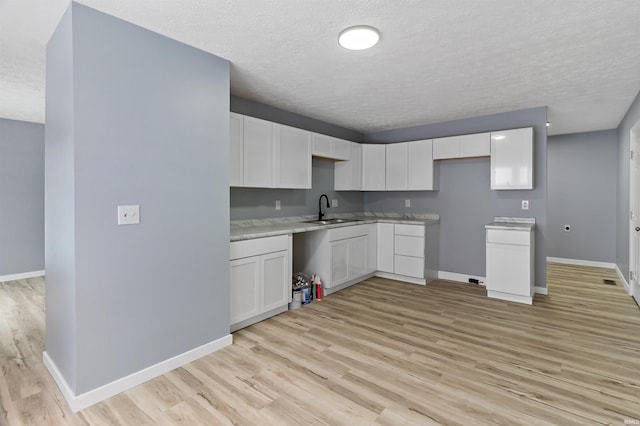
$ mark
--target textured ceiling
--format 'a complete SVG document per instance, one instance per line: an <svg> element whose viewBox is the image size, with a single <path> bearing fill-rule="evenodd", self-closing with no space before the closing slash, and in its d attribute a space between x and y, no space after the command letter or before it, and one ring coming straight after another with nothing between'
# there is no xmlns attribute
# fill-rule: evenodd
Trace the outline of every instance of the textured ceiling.
<svg viewBox="0 0 640 426"><path fill-rule="evenodd" d="M405 0L399 1L333 0L134 0L81 0L82 3L230 60L232 94L362 132L376 131L548 105L549 135L616 128L640 88L640 0ZM44 72L46 43L67 6L69 0L0 0L0 117L44 122ZM345 27L358 24L373 25L381 31L381 42L370 51L348 52L337 45L337 34Z"/></svg>

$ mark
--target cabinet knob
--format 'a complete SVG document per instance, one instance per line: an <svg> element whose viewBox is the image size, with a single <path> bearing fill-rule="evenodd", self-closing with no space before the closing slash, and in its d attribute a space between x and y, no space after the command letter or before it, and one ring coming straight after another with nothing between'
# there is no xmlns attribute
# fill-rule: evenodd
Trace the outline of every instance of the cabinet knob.
<svg viewBox="0 0 640 426"><path fill-rule="evenodd" d="M635 227L635 231L638 232L640 231L640 226L636 226L638 227Z"/></svg>

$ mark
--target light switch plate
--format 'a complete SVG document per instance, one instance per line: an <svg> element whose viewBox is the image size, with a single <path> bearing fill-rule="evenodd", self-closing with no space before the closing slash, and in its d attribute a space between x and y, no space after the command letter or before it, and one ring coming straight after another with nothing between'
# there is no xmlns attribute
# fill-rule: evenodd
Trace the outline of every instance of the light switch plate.
<svg viewBox="0 0 640 426"><path fill-rule="evenodd" d="M332 199L331 207L333 208L338 207L338 199Z"/></svg>
<svg viewBox="0 0 640 426"><path fill-rule="evenodd" d="M528 210L529 208L529 200L522 200L521 205L521 209L524 210Z"/></svg>
<svg viewBox="0 0 640 426"><path fill-rule="evenodd" d="M281 210L281 200L276 200L275 203L275 209L277 210Z"/></svg>
<svg viewBox="0 0 640 426"><path fill-rule="evenodd" d="M405 207L408 208L411 206L411 201L410 199L406 199L405 202Z"/></svg>
<svg viewBox="0 0 640 426"><path fill-rule="evenodd" d="M140 224L140 205L117 205L118 218L117 225L121 225Z"/></svg>

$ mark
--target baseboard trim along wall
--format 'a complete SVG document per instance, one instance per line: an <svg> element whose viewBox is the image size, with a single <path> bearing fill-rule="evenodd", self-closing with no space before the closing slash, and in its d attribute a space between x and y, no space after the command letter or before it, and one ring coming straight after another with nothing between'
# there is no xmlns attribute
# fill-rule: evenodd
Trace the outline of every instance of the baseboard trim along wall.
<svg viewBox="0 0 640 426"><path fill-rule="evenodd" d="M598 267L612 269L616 269L616 264L614 263L594 261L564 258L554 257L547 257L547 262L559 263L564 264L583 266Z"/></svg>
<svg viewBox="0 0 640 426"><path fill-rule="evenodd" d="M171 358L149 367L77 396L73 394L67 383L45 350L43 354L43 361L62 393L69 406L74 413L134 387L209 354L217 351L232 344L232 335L230 334L221 338Z"/></svg>
<svg viewBox="0 0 640 426"><path fill-rule="evenodd" d="M446 271L438 271L438 279L440 279L459 282L469 284L469 278L476 279L480 281L480 285L485 286L486 284L486 277L455 273ZM549 290L545 287L535 286L534 291L536 294L547 295Z"/></svg>
<svg viewBox="0 0 640 426"><path fill-rule="evenodd" d="M456 273L445 271L438 271L438 279L448 280L451 281L455 281L469 284L469 278L476 279L482 283L479 285L485 285L486 277L477 276L473 275Z"/></svg>
<svg viewBox="0 0 640 426"><path fill-rule="evenodd" d="M615 265L615 269L627 292L631 295L631 290L630 285L627 281L626 277L625 276L619 268L617 264Z"/></svg>
<svg viewBox="0 0 640 426"><path fill-rule="evenodd" d="M42 271L35 271L16 274L0 276L0 282L3 282L12 281L31 278L40 277L45 275L45 270L40 270Z"/></svg>

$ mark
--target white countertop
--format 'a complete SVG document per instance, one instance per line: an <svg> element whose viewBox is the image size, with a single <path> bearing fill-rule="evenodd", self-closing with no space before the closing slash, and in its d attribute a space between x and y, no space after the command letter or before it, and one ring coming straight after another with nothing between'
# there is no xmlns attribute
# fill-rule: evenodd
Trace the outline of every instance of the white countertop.
<svg viewBox="0 0 640 426"><path fill-rule="evenodd" d="M303 223L307 221L317 219L316 215L312 215L282 218L232 221L230 231L230 241L236 241L305 232L371 223L388 223L430 225L439 224L439 215L427 214L372 213L357 213L353 214L343 214L327 215L326 219L337 218L358 220L343 223L325 224Z"/></svg>
<svg viewBox="0 0 640 426"><path fill-rule="evenodd" d="M535 227L535 218L523 218L501 217L494 217L494 222L485 225L485 229L513 230L518 231L532 231Z"/></svg>

